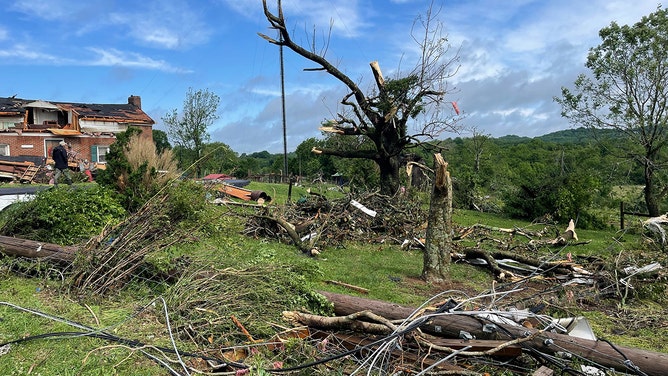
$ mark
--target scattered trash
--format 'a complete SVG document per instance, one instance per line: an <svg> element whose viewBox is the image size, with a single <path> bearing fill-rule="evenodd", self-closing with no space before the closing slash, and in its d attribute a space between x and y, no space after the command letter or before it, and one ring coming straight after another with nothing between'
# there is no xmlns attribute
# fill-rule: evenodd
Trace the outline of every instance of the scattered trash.
<svg viewBox="0 0 668 376"><path fill-rule="evenodd" d="M368 208L362 204L355 200L351 200L350 203L355 207L359 209L369 216L374 217L377 215L377 212Z"/></svg>

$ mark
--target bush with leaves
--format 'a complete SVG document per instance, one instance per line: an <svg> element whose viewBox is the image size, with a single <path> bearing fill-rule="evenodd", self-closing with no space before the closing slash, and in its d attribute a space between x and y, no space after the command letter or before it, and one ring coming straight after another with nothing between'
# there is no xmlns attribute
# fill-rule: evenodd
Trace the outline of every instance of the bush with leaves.
<svg viewBox="0 0 668 376"><path fill-rule="evenodd" d="M130 127L127 131L117 134L117 140L111 145L110 150L106 157L106 168L98 173L97 181L101 184L110 187L118 192L121 196L121 203L128 211L133 212L140 208L148 199L154 195L171 180L176 177L177 165L173 158L171 149L166 149L158 153L154 143L140 136L141 129Z"/></svg>
<svg viewBox="0 0 668 376"><path fill-rule="evenodd" d="M95 184L88 184L71 187L54 188L39 192L33 200L15 203L1 212L0 217L3 224L0 228L0 234L33 240L65 245L71 245L83 242L96 235L108 224L116 224L126 217L126 211L115 198L113 191Z"/></svg>

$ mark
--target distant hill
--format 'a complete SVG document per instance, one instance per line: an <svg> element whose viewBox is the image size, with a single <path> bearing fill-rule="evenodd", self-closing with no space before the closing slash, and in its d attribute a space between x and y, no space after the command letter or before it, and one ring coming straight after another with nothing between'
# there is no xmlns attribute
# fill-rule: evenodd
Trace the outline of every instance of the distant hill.
<svg viewBox="0 0 668 376"><path fill-rule="evenodd" d="M621 136L618 131L606 129L606 130L601 129L595 130L579 127L581 128L563 130L537 137L536 138L548 143L571 144L584 143L592 141L596 139L600 139L604 138L608 139L613 138L617 138Z"/></svg>
<svg viewBox="0 0 668 376"><path fill-rule="evenodd" d="M509 135L495 138L496 141L502 144L509 144L511 145L523 143L536 139L549 143L566 144L575 144L591 142L596 139L607 139L620 137L619 132L614 130L593 130L580 127L581 128L563 130L532 138L524 136Z"/></svg>

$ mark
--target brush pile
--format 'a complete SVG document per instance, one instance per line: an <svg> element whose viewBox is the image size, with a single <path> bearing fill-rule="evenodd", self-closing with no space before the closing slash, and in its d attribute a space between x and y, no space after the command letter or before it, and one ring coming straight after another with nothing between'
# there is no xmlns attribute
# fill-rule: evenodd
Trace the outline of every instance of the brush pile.
<svg viewBox="0 0 668 376"><path fill-rule="evenodd" d="M291 205L287 205L276 212L276 208L262 208L260 213L248 218L244 231L246 235L258 238L264 237L289 242L290 238L284 228L271 218L278 218L290 224L303 241L319 247L341 246L348 241L379 243L389 242L395 244L401 244L404 240L422 236L426 225L426 212L419 201L405 196L387 196L376 193L369 193L364 195L354 196L350 195L344 198L330 201L316 194L299 200Z"/></svg>
<svg viewBox="0 0 668 376"><path fill-rule="evenodd" d="M91 239L82 247L73 264L73 274L71 281L70 288L79 295L96 296L102 296L110 292L117 291L124 287L135 277L141 274L142 268L147 268L148 264L144 262L148 256L164 250L173 245L187 240L188 232L181 228L176 227L179 211L167 190L151 199L137 212L116 226L105 228L100 235Z"/></svg>

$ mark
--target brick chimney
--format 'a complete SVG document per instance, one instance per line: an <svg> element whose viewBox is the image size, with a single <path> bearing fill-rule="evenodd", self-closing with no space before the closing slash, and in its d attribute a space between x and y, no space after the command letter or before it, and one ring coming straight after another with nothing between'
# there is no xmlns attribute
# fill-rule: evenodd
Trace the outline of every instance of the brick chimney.
<svg viewBox="0 0 668 376"><path fill-rule="evenodd" d="M128 104L132 105L138 108L139 109L141 109L141 97L139 96L132 95L128 97Z"/></svg>

